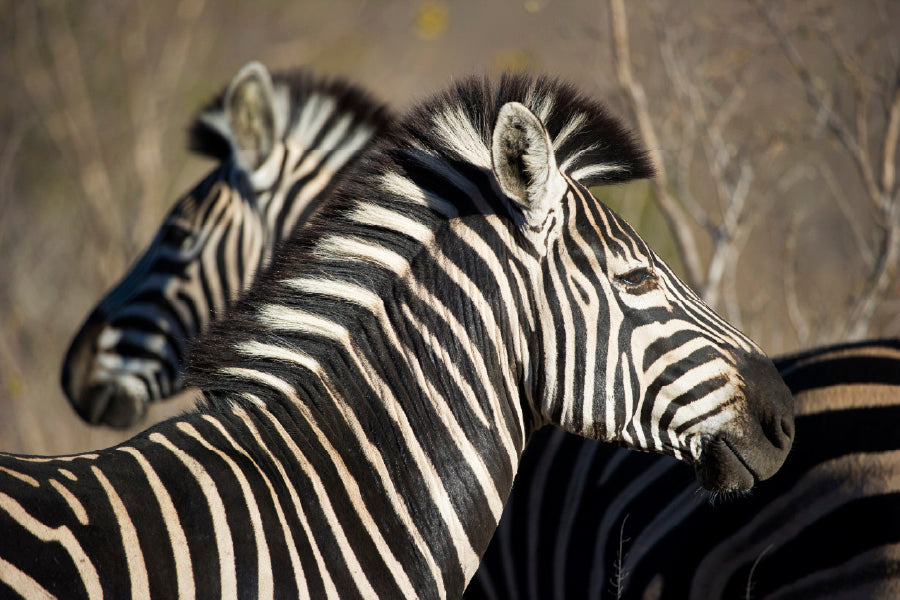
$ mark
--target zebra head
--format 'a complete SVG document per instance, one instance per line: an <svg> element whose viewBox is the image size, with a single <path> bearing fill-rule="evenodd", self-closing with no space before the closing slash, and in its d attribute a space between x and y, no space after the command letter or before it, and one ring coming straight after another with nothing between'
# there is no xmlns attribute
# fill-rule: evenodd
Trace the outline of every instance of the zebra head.
<svg viewBox="0 0 900 600"><path fill-rule="evenodd" d="M142 419L149 402L167 398L181 390L191 342L201 335L213 320L219 319L269 262L277 244L292 233L297 223L309 217L375 133L388 123L386 110L362 91L342 82L317 79L301 71L272 76L256 61L243 67L220 95L198 116L191 130L191 148L221 163L173 206L152 242L130 271L96 306L73 340L64 361L61 380L66 395L81 417L90 422L125 427Z"/></svg>
<svg viewBox="0 0 900 600"><path fill-rule="evenodd" d="M776 472L784 460L793 438L792 397L772 364L759 347L706 306L620 217L594 197L584 183L648 172L642 155L631 148L628 136L611 123L594 139L573 150L570 131L558 127L553 138L537 112L553 118L554 110L545 103L508 102L500 108L492 134L491 159L495 181L541 265L533 277L541 358L536 409L539 419L585 436L670 455L694 465L700 484L716 491L745 490ZM601 145L624 153L617 159L593 162L587 157Z"/></svg>

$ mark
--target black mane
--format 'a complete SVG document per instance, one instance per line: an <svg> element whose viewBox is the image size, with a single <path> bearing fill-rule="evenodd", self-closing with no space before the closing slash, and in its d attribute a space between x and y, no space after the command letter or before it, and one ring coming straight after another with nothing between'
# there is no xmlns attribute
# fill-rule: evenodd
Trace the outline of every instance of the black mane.
<svg viewBox="0 0 900 600"><path fill-rule="evenodd" d="M464 79L422 103L404 119L401 136L421 142L436 152L454 160L460 159L452 150L442 146L442 140L433 133L436 119L452 110L465 115L488 150L491 146L492 131L501 107L511 101L522 103L540 118L554 143L557 163L566 172L584 185L591 186L653 176L653 168L644 149L628 129L601 104L578 91L573 85L548 76L535 77L522 74L505 74L497 84L486 77L471 77ZM588 166L617 165L618 170L578 177L574 175ZM565 134L565 140L558 141L561 134Z"/></svg>

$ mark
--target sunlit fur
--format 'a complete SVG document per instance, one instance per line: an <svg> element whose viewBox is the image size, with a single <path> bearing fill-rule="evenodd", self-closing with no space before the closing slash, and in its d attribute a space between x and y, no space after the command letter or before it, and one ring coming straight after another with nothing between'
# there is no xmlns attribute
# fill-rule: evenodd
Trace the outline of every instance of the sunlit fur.
<svg viewBox="0 0 900 600"><path fill-rule="evenodd" d="M715 488L750 484L770 472L753 472L760 456L776 469L790 444L777 374L746 339L718 318L680 284L625 223L591 196L586 187L650 175L645 156L628 133L598 105L555 80L506 76L499 84L470 78L415 108L396 130L381 137L330 202L290 239L225 321L217 322L195 351L187 383L201 387L205 401L195 412L158 425L115 448L63 459L0 457L0 578L17 591L70 595L80 587L109 596L288 597L334 598L453 598L462 595L501 516L522 452L533 432L546 422L640 448L680 454ZM507 141L507 174L527 192L519 199L500 194L492 142L495 132ZM737 372L749 358L772 369L751 387ZM542 171L556 180L535 186L527 166L543 159L560 167ZM527 133L495 128L502 106ZM764 418L777 424L777 444L761 437ZM732 436L744 456L714 445ZM540 190L565 190L561 197L540 197ZM725 460L710 460L710 444Z"/></svg>
<svg viewBox="0 0 900 600"><path fill-rule="evenodd" d="M676 598L722 600L729 598L896 598L900 596L900 454L896 432L900 416L900 340L874 340L816 349L774 360L795 398L798 439L784 466L775 476L744 495L727 494L710 503L708 493L698 492L692 471L670 458L628 452L552 430L539 431L523 458L514 488L497 532L465 595L466 599L535 600L546 598L608 599Z"/></svg>
<svg viewBox="0 0 900 600"><path fill-rule="evenodd" d="M197 118L191 129L191 147L222 163L174 205L152 242L126 277L101 300L74 339L63 364L62 387L77 410L87 421L129 426L143 415L147 402L163 399L181 391L191 341L200 336L213 320L220 319L269 262L276 247L328 197L346 169L390 120L384 107L355 87L299 71L275 75L270 94L244 112L271 110L273 131L260 134L273 137L271 148L258 165L244 165L241 137L231 130L223 91ZM269 76L259 64L251 64L236 77L236 82L255 66L264 82Z"/></svg>

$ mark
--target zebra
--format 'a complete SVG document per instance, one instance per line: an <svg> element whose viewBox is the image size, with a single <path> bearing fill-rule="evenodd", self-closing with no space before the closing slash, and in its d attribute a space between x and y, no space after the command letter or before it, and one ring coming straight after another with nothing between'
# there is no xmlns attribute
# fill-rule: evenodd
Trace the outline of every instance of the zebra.
<svg viewBox="0 0 900 600"><path fill-rule="evenodd" d="M693 466L699 484L714 491L744 490L775 473L790 450L793 434L792 398L771 362L755 344L705 306L615 213L595 199L586 187L650 176L651 168L637 141L603 106L553 78L508 75L496 82L473 76L418 104L360 160L328 203L280 247L270 267L194 350L186 381L204 394L196 410L152 427L114 448L67 457L0 456L0 579L9 591L30 595L234 597L249 596L454 598L461 595L497 525L524 447L534 431L546 424L632 448L669 454Z"/></svg>
<svg viewBox="0 0 900 600"><path fill-rule="evenodd" d="M126 427L141 421L150 402L174 395L181 390L191 342L207 330L211 322L222 317L270 261L276 247L321 204L372 138L394 121L387 108L362 89L342 81L319 78L299 69L271 76L263 65L255 61L243 67L221 93L203 109L190 129L190 148L220 163L173 207L149 246L130 271L94 308L72 341L64 359L61 380L65 394L80 416L89 423Z"/></svg>
<svg viewBox="0 0 900 600"><path fill-rule="evenodd" d="M465 599L649 598L900 598L900 452L897 435L900 418L900 340L884 339L822 347L773 360L795 397L795 417L800 436L781 470L747 497L711 502L698 493L683 465L668 458L627 452L556 431L538 431L523 458L513 491L496 534L466 594Z"/></svg>

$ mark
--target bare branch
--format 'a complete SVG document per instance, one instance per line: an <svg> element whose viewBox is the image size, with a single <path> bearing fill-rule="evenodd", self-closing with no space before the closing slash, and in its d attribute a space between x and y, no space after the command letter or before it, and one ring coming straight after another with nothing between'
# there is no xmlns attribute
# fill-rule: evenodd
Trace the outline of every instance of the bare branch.
<svg viewBox="0 0 900 600"><path fill-rule="evenodd" d="M900 258L900 201L900 191L896 191L891 199L886 217L885 231L876 255L876 264L863 290L852 307L846 328L846 335L852 339L862 337L869 333L871 322L877 307L890 285L897 278L898 262Z"/></svg>
<svg viewBox="0 0 900 600"><path fill-rule="evenodd" d="M875 263L875 256L870 245L871 234L861 221L858 214L852 209L847 200L846 195L830 168L825 165L817 165L816 169L829 189L836 204L841 211L852 231L857 248L867 268L872 269Z"/></svg>
<svg viewBox="0 0 900 600"><path fill-rule="evenodd" d="M704 279L698 282L702 298L715 307L724 298L728 315L737 324L742 318L735 291L724 295L725 272L734 268L740 254L739 249L746 242L747 230L740 224L743 219L746 201L753 178L753 169L743 160L737 182L730 181L729 172L735 152L726 141L723 129L738 110L745 95L744 86L734 85L726 99L720 103L714 115L710 117L699 89L685 74L682 61L677 58L671 30L657 14L656 26L663 63L677 96L686 100L686 105L681 109L682 119L693 130L703 130L706 142L701 144L717 194L721 220L718 225L711 220L707 211L696 203L687 186L679 189L686 193L680 198L690 215L711 235L713 243L712 254L706 269ZM680 165L685 174L690 174L690 163Z"/></svg>
<svg viewBox="0 0 900 600"><path fill-rule="evenodd" d="M197 28L196 23L205 6L205 0L182 0L179 4L171 27L159 55L159 59L150 70L145 68L146 75L136 91L130 86L131 95L130 108L135 140L133 150L135 170L141 183L141 201L138 205L138 217L131 222L145 227L156 222L150 213L159 206L163 197L169 190L159 182L164 180L163 150L165 129L160 124L166 112L165 100L172 97L186 69L186 60L191 55L190 48ZM137 31L128 38L130 45L145 45L149 26L146 13L154 4L139 4L135 6L139 14ZM146 61L145 52L141 51L126 52L124 47L122 55L130 59L132 72L142 71L136 63Z"/></svg>
<svg viewBox="0 0 900 600"><path fill-rule="evenodd" d="M715 307L718 303L722 285L723 276L727 270L733 270L739 256L741 248L749 236L749 225L744 219L744 209L753 178L753 169L744 163L739 180L729 196L724 217L715 237L712 255L707 270L703 290L703 299Z"/></svg>
<svg viewBox="0 0 900 600"><path fill-rule="evenodd" d="M882 160L880 177L876 177L876 167L870 157L868 146L869 121L868 110L869 98L878 81L864 74L859 60L842 45L829 18L823 19L819 26L819 31L852 81L856 98L856 131L855 136L835 111L831 110L830 94L818 91L802 58L784 31L780 28L767 4L762 0L750 0L778 42L803 85L809 104L818 112L827 114L827 126L852 158L861 177L866 194L878 213L880 234L873 260L867 260L872 267L853 303L845 327L844 335L852 338L861 337L869 332L874 314L890 285L896 279L900 254L900 211L895 179L895 163L897 140L900 131L900 91L895 87L888 111L884 139L882 145ZM859 227L851 217L850 222L858 243L862 236L858 231ZM842 195L834 194L843 212L848 212L841 203Z"/></svg>
<svg viewBox="0 0 900 600"><path fill-rule="evenodd" d="M680 63L676 58L671 32L657 15L656 27L659 38L659 49L665 70L672 84L676 96L686 105L678 109L683 125L678 164L675 176L678 182L679 200L688 213L710 236L715 237L717 226L709 217L708 213L696 200L688 183L694 156L694 150L699 130L703 129L703 124L698 124L698 100L695 86L690 85ZM695 285L700 285L702 281L697 281ZM690 111L688 107L695 108Z"/></svg>
<svg viewBox="0 0 900 600"><path fill-rule="evenodd" d="M812 341L811 336L811 330L804 311L800 305L797 292L797 273L795 265L797 250L797 241L800 224L806 215L800 214L795 214L790 223L785 239L785 258L783 262L786 306L789 321L793 328L800 346L805 347L809 346Z"/></svg>
<svg viewBox="0 0 900 600"><path fill-rule="evenodd" d="M882 151L882 189L889 195L896 195L896 161L898 142L900 135L900 73L897 73L897 80L894 84L894 93L893 100L890 106L887 126Z"/></svg>
<svg viewBox="0 0 900 600"><path fill-rule="evenodd" d="M778 42L803 85L808 101L813 108L827 115L826 122L828 126L852 157L862 178L870 200L878 207L883 203L870 163L867 159L867 150L863 148L837 113L831 109L830 95L817 90L812 77L804 61L791 41L778 24L767 3L762 0L750 0Z"/></svg>
<svg viewBox="0 0 900 600"><path fill-rule="evenodd" d="M649 116L649 108L643 87L632 76L628 34L628 27L623 0L610 0L616 67L619 82L629 95L641 135L647 145L650 158L657 170L657 175L653 180L653 187L662 212L669 223L680 255L684 262L688 284L694 286L699 282L702 269L697 244L683 209L670 194L669 189L670 185L657 136Z"/></svg>
<svg viewBox="0 0 900 600"><path fill-rule="evenodd" d="M93 108L82 72L77 43L68 25L64 5L46 7L43 14L39 5L25 5L17 13L22 34L18 39L15 50L17 64L24 86L64 161L72 165L93 220L99 224L98 228L106 232L118 232L117 207L114 202L109 174L102 160ZM43 63L40 43L41 39L48 41L50 52L49 64ZM25 42L25 31L40 32ZM47 18L51 30L45 31L43 17ZM115 264L111 268L120 269L125 265Z"/></svg>

